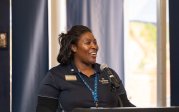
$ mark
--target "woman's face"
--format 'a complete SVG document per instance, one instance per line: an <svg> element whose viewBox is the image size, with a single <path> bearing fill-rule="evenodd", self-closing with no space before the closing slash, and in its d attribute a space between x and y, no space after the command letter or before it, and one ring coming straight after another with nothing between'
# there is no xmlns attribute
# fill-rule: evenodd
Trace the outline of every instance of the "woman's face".
<svg viewBox="0 0 179 112"><path fill-rule="evenodd" d="M74 58L76 62L81 62L87 64L94 64L96 61L97 54L98 48L97 42L92 33L88 32L85 33L80 36L78 41L76 45L72 45L72 50L74 53Z"/></svg>

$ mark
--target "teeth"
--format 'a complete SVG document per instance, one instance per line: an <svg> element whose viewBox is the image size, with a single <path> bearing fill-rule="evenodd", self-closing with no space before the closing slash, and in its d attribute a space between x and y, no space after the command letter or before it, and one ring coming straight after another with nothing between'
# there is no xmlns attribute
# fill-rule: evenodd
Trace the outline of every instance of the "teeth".
<svg viewBox="0 0 179 112"><path fill-rule="evenodd" d="M91 53L92 55L96 55L96 53Z"/></svg>

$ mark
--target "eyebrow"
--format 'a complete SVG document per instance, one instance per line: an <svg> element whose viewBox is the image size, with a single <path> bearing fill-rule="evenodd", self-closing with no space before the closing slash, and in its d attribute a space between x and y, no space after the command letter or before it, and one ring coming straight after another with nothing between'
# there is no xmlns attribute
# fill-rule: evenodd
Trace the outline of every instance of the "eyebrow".
<svg viewBox="0 0 179 112"><path fill-rule="evenodd" d="M95 40L96 42L96 38L90 39L92 38L87 38L83 40Z"/></svg>

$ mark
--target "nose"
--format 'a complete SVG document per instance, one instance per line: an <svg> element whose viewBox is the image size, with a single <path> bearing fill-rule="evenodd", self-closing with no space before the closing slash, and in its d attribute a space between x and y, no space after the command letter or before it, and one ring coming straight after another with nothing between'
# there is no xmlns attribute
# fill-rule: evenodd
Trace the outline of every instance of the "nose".
<svg viewBox="0 0 179 112"><path fill-rule="evenodd" d="M98 50L98 46L96 42L92 42L91 44L91 48Z"/></svg>

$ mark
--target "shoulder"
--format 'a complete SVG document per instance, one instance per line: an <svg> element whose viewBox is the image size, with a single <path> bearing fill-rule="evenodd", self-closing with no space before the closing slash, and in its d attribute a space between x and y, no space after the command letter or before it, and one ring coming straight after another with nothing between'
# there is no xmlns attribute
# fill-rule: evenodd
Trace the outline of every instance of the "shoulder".
<svg viewBox="0 0 179 112"><path fill-rule="evenodd" d="M68 73L69 72L70 72L68 65L62 65L60 64L50 69L47 74L51 75L52 77L61 76L62 76Z"/></svg>
<svg viewBox="0 0 179 112"><path fill-rule="evenodd" d="M63 69L67 68L67 65L63 65L59 64L59 65L52 67L49 71L49 72L62 71L63 71Z"/></svg>
<svg viewBox="0 0 179 112"><path fill-rule="evenodd" d="M47 73L42 82L43 83L45 84L46 83L53 85L57 85L59 83L57 82L61 82L66 78L64 78L67 73L68 75L69 69L68 71L68 66L64 65L66 66L62 65L60 65L60 64L50 69Z"/></svg>

